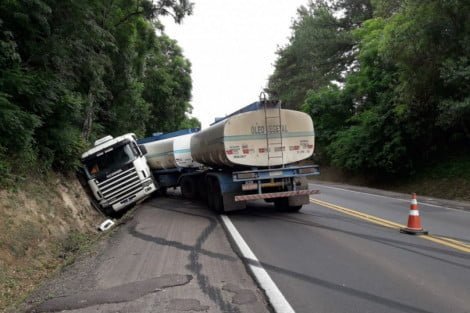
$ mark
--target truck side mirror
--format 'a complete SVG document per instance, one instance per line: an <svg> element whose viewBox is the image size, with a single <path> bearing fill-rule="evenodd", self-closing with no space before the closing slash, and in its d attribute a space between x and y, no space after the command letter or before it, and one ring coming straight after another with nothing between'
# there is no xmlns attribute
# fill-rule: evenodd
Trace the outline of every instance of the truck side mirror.
<svg viewBox="0 0 470 313"><path fill-rule="evenodd" d="M145 146L143 145L139 145L140 150L142 153L142 155L146 155L148 152Z"/></svg>

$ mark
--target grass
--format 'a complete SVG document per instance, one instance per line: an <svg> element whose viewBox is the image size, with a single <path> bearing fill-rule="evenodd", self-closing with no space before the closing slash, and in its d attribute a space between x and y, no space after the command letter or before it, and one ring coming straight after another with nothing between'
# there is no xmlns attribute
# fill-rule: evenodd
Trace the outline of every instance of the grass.
<svg viewBox="0 0 470 313"><path fill-rule="evenodd" d="M58 257L64 259L66 264L72 263L76 255L88 251L95 241L95 236L91 236L88 234L81 233L77 231L72 231L58 246Z"/></svg>
<svg viewBox="0 0 470 313"><path fill-rule="evenodd" d="M470 201L470 157L466 156L455 157L432 164L426 165L409 178L390 185L391 188L398 191L407 191L411 190L420 194L440 198L455 200Z"/></svg>

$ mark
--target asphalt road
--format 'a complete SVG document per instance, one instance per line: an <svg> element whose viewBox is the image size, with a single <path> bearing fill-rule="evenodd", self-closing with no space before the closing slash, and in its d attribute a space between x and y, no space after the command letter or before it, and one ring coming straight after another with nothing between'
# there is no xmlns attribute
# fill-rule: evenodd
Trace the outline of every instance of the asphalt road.
<svg viewBox="0 0 470 313"><path fill-rule="evenodd" d="M444 242L438 243L415 236L402 234L395 228L385 227L355 216L337 211L322 205L315 204L307 205L298 213L276 213L270 205L260 202L251 205L247 211L229 215L231 220L292 307L298 313L408 312L428 313L457 312L470 312L470 253L453 248ZM322 184L310 186L314 189L320 189L321 194L311 197L327 203L365 213L401 224L406 224L409 207L409 200L406 195L387 196L367 194ZM420 204L423 226L432 234L457 239L464 244L470 242L470 212L432 205Z"/></svg>
<svg viewBox="0 0 470 313"><path fill-rule="evenodd" d="M456 210L450 206L465 208L469 204L455 203L426 198L428 204L420 203L423 226L436 238L412 236L400 233L396 225L406 223L409 207L409 197L405 195L366 190L349 190L350 186L312 185L311 189L320 189L321 194L312 196L312 204L306 206L298 213L277 213L272 205L261 201L250 204L247 210L227 216L248 245L262 266L296 313L412 312L425 313L470 312L470 245L470 211ZM161 312L166 313L189 312L258 313L271 312L264 293L247 272L246 264L253 265L253 259L242 260L234 250L222 225L222 220L200 203L193 203L174 196L170 198L154 198L137 207L132 218L116 229L112 235L98 246L95 252L82 258L62 274L43 286L28 299L21 311L34 312Z"/></svg>
<svg viewBox="0 0 470 313"><path fill-rule="evenodd" d="M269 313L269 307L262 292L247 272L244 264L234 251L217 216L202 205L177 198L163 198L159 197L148 201L138 206L130 219L124 218L121 225L91 253L83 257L63 273L37 290L18 311L30 312L117 313L179 313L183 312L232 313Z"/></svg>
<svg viewBox="0 0 470 313"><path fill-rule="evenodd" d="M320 194L314 197L333 204L342 206L402 224L406 224L411 196L407 195L395 194L386 195L375 193L364 192L346 189L339 186L311 184L310 188L320 190ZM418 201L422 223L423 227L433 234L447 237L470 243L470 211L453 208L458 206L457 203L431 199L426 197L421 200L418 194Z"/></svg>

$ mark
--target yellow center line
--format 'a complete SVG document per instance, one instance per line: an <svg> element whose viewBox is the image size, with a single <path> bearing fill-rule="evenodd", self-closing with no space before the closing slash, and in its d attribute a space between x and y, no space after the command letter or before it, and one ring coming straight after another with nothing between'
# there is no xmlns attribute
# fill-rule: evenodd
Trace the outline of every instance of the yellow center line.
<svg viewBox="0 0 470 313"><path fill-rule="evenodd" d="M312 198L310 198L310 202L343 213L375 224L394 229L399 229L407 226L400 224L368 214L351 209L340 206L327 202ZM464 243L460 241L454 239L433 235L418 235L420 238L434 242L463 252L470 253L470 245Z"/></svg>
<svg viewBox="0 0 470 313"><path fill-rule="evenodd" d="M449 238L439 236L431 235L427 235L422 237L424 239L437 243L450 247L454 248L454 249L468 253L470 253L470 245L464 243L456 240L452 240L452 242L449 241Z"/></svg>

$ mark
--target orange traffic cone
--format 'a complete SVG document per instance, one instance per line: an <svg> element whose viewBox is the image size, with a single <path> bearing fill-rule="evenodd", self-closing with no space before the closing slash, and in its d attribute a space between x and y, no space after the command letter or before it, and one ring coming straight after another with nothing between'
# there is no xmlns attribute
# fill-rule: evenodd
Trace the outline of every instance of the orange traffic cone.
<svg viewBox="0 0 470 313"><path fill-rule="evenodd" d="M414 194L413 192L410 206L410 210L408 220L407 227L401 228L400 227L400 232L410 234L416 235L417 234L428 234L428 232L424 230L422 226L421 225L421 220L419 214L418 205L415 192Z"/></svg>

